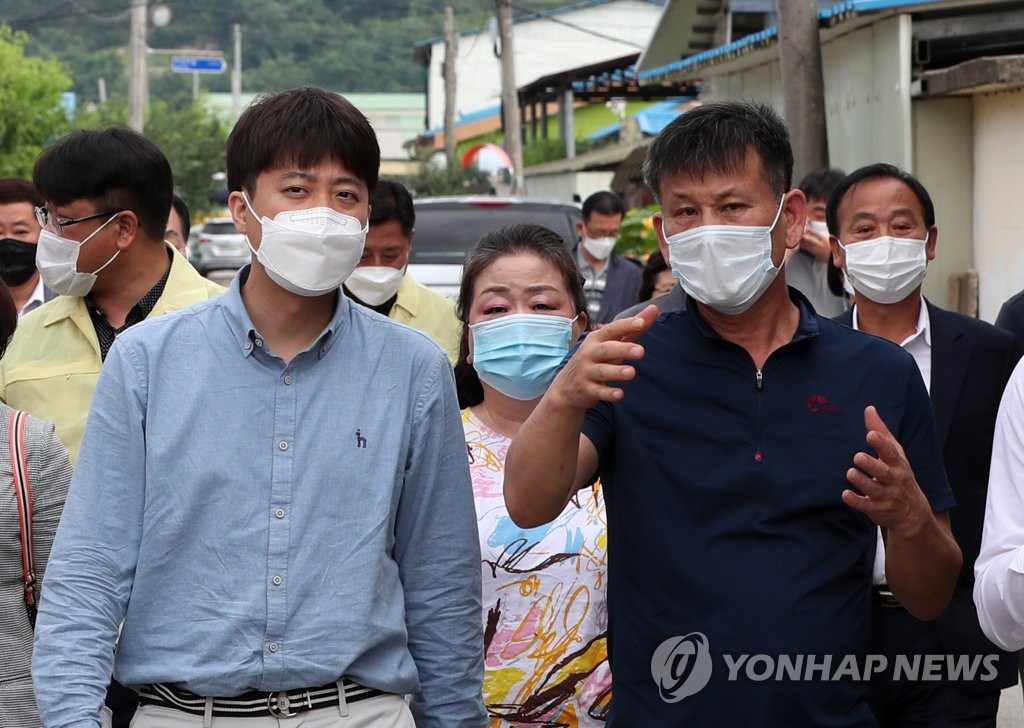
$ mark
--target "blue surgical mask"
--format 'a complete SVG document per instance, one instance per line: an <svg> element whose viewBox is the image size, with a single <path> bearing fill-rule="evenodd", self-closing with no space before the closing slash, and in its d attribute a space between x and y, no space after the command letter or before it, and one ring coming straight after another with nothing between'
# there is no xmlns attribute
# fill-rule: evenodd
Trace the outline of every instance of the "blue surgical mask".
<svg viewBox="0 0 1024 728"><path fill-rule="evenodd" d="M543 314L513 314L470 325L473 338L473 366L481 380L498 391L514 399L528 401L540 397L551 383L559 366L567 354L572 337L572 327L576 319Z"/></svg>

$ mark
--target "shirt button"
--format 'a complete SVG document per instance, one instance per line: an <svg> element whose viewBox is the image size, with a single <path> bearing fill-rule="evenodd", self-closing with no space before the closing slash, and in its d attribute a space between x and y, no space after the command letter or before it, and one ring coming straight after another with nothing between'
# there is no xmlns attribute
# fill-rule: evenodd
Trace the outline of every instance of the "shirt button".
<svg viewBox="0 0 1024 728"><path fill-rule="evenodd" d="M259 338L255 338L255 345L258 347L262 348L263 346L263 340Z"/></svg>
<svg viewBox="0 0 1024 728"><path fill-rule="evenodd" d="M281 508L277 508L275 512L275 516L279 519L280 519L284 518L285 514L285 510Z"/></svg>
<svg viewBox="0 0 1024 728"><path fill-rule="evenodd" d="M247 351L251 350L252 348L252 342L247 340L244 344L243 348Z"/></svg>
<svg viewBox="0 0 1024 728"><path fill-rule="evenodd" d="M268 648L271 653L275 653L278 651L278 647L277 643L273 642L271 642L268 647Z"/></svg>
<svg viewBox="0 0 1024 728"><path fill-rule="evenodd" d="M285 451L287 450L289 446L287 442L285 441L280 441L278 446L281 451Z"/></svg>
<svg viewBox="0 0 1024 728"><path fill-rule="evenodd" d="M284 376L283 380L284 384L288 385L292 384L293 379L292 379L292 375L288 374Z"/></svg>
<svg viewBox="0 0 1024 728"><path fill-rule="evenodd" d="M275 575L272 580L274 585L277 586L281 585L283 580L281 576L277 575Z"/></svg>

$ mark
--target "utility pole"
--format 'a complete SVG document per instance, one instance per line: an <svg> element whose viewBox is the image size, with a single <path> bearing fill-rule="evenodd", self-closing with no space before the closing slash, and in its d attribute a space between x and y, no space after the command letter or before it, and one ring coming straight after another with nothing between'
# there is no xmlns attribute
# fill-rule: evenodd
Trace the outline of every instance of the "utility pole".
<svg viewBox="0 0 1024 728"><path fill-rule="evenodd" d="M445 43L444 77L445 93L444 130L446 156L449 170L455 170L457 165L456 154L455 120L456 106L456 66L458 39L455 31L454 12L452 6L446 6L444 23Z"/></svg>
<svg viewBox="0 0 1024 728"><path fill-rule="evenodd" d="M233 26L234 46L234 61L232 69L231 85L232 93L232 113L235 120L237 120L241 113L242 66L241 42L242 34L242 26L236 22Z"/></svg>
<svg viewBox="0 0 1024 728"><path fill-rule="evenodd" d="M147 41L147 0L131 0L130 11L130 52L129 127L138 132L143 132L145 108L148 96Z"/></svg>
<svg viewBox="0 0 1024 728"><path fill-rule="evenodd" d="M778 13L780 61L785 117L792 138L794 153L794 177L797 181L810 171L826 167L829 163L824 99L824 90L816 0L776 0Z"/></svg>
<svg viewBox="0 0 1024 728"><path fill-rule="evenodd" d="M504 147L513 164L513 195L523 195L525 184L523 166L520 114L515 73L513 37L512 6L510 0L496 0L499 33L501 41L501 74L502 88L501 92L504 134Z"/></svg>

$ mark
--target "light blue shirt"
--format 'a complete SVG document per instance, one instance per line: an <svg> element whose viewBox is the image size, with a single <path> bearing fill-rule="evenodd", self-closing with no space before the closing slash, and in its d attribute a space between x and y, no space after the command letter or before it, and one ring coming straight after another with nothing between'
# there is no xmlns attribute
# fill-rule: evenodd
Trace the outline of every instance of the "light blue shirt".
<svg viewBox="0 0 1024 728"><path fill-rule="evenodd" d="M479 726L484 724L480 555L466 449L451 369L445 354L428 337L339 297L334 317L317 341L287 365L266 346L243 305L239 286L249 271L243 269L228 293L190 308L138 324L119 337L107 359L95 393L71 490L50 558L38 621L33 671L38 705L46 727L95 726L112 667L117 680L131 686L165 681L207 697L320 686L346 676L363 685L397 694L412 693L417 726ZM115 657L114 646L121 620L124 625Z"/></svg>

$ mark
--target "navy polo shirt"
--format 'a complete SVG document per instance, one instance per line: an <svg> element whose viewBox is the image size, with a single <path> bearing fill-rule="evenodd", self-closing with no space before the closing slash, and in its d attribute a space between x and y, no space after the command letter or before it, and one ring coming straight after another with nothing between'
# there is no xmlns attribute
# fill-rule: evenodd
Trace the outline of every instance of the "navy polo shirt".
<svg viewBox="0 0 1024 728"><path fill-rule="evenodd" d="M840 500L854 453L867 449L863 410L873 404L902 446L934 511L953 506L926 390L912 356L885 340L849 329L818 316L799 292L790 292L801 313L794 340L773 353L759 373L746 350L720 338L692 305L664 315L638 341L646 348L634 379L622 384L625 397L615 404L604 402L588 411L582 430L597 448L608 514L609 554L609 647L614 683L610 726L874 726L866 700L868 682L836 673L847 654L862 663L868 640L875 525ZM669 677L654 655L666 639L704 634L712 668L710 679L698 692L677 691L697 658L676 652ZM807 672L807 656L811 656L818 670ZM830 655L830 669L819 669Z"/></svg>

